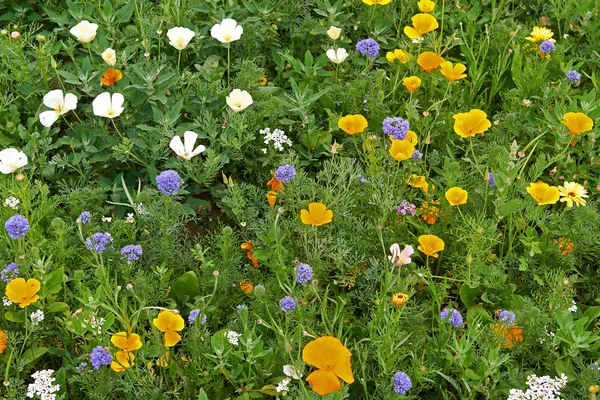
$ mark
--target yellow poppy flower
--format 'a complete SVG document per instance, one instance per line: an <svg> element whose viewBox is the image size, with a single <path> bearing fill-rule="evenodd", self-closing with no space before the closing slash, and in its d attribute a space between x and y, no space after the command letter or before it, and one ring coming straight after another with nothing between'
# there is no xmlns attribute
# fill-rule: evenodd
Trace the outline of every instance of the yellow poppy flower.
<svg viewBox="0 0 600 400"><path fill-rule="evenodd" d="M529 37L526 38L526 40L536 43L549 40L550 41L555 42L555 41L552 37L554 33L549 29L544 27L534 27Z"/></svg>
<svg viewBox="0 0 600 400"><path fill-rule="evenodd" d="M392 51L386 53L386 57L389 62L392 63L396 63L403 64L407 63L410 59L411 55L407 53L400 49L395 49L392 53Z"/></svg>
<svg viewBox="0 0 600 400"><path fill-rule="evenodd" d="M575 182L564 182L564 186L559 186L558 189L561 195L560 202L566 202L568 207L571 208L574 202L578 206L585 206L586 202L585 198L589 197L585 188L585 187Z"/></svg>
<svg viewBox="0 0 600 400"><path fill-rule="evenodd" d="M393 140L391 147L389 151L390 155L397 161L403 161L411 158L415 150L415 146L408 141L404 140Z"/></svg>
<svg viewBox="0 0 600 400"><path fill-rule="evenodd" d="M553 186L549 186L548 184L541 182L531 183L526 189L527 191L540 206L543 205L554 204L558 201L560 197L560 193L557 187Z"/></svg>
<svg viewBox="0 0 600 400"><path fill-rule="evenodd" d="M441 63L440 66L442 75L450 82L451 82L465 78L467 75L463 73L466 71L466 66L460 63L458 63L455 65L448 61Z"/></svg>
<svg viewBox="0 0 600 400"><path fill-rule="evenodd" d="M165 332L165 346L168 347L174 346L176 344L181 340L181 336L176 332L184 329L184 321L181 315L174 313L170 311L163 311L158 314L157 318L153 319L153 323L160 331Z"/></svg>
<svg viewBox="0 0 600 400"><path fill-rule="evenodd" d="M308 210L302 209L300 215L302 223L307 225L320 226L332 222L333 212L327 209L326 205L322 203L318 202L313 202L308 205Z"/></svg>
<svg viewBox="0 0 600 400"><path fill-rule="evenodd" d="M418 240L419 244L418 249L426 255L436 258L438 257L438 252L444 250L445 246L444 241L440 238L434 235L423 235L419 236Z"/></svg>
<svg viewBox="0 0 600 400"><path fill-rule="evenodd" d="M418 138L416 132L409 130L408 129L406 137L402 140L405 140L409 142L415 147L418 142Z"/></svg>
<svg viewBox="0 0 600 400"><path fill-rule="evenodd" d="M429 185L427 181L426 180L425 176L421 176L414 174L413 174L407 179L406 183L411 186L415 188L421 188L426 193L428 193L428 189Z"/></svg>
<svg viewBox="0 0 600 400"><path fill-rule="evenodd" d="M306 381L311 384L312 390L320 395L325 395L340 390L341 386L338 377L350 384L354 382L350 359L353 354L337 338L330 336L322 336L308 343L304 348L302 352L302 358L308 364L318 368L306 377Z"/></svg>
<svg viewBox="0 0 600 400"><path fill-rule="evenodd" d="M438 68L440 64L444 62L444 58L437 54L433 52L423 52L418 56L417 60L417 64L426 72L431 72Z"/></svg>
<svg viewBox="0 0 600 400"><path fill-rule="evenodd" d="M574 112L570 112L565 114L561 123L567 127L571 133L570 135L571 137L575 135L580 134L592 130L594 125L593 120L583 113L579 112L575 113Z"/></svg>
<svg viewBox="0 0 600 400"><path fill-rule="evenodd" d="M31 278L26 281L24 278L15 278L6 285L5 294L9 300L23 308L35 302L39 299L38 291L40 290L41 284L37 279Z"/></svg>
<svg viewBox="0 0 600 400"><path fill-rule="evenodd" d="M435 17L429 14L425 13L421 13L413 16L411 19L413 25L412 27L408 26L404 27L404 32L409 38L414 39L422 38L423 35L436 29L440 26L439 25Z"/></svg>
<svg viewBox="0 0 600 400"><path fill-rule="evenodd" d="M8 338L5 332L1 330L0 331L0 354L3 354L7 347L7 342Z"/></svg>
<svg viewBox="0 0 600 400"><path fill-rule="evenodd" d="M128 352L142 348L142 343L139 335L135 333L130 334L132 335L127 336L126 332L119 332L111 337L111 343L123 351Z"/></svg>
<svg viewBox="0 0 600 400"><path fill-rule="evenodd" d="M468 192L459 187L454 187L447 190L445 194L446 199L447 199L451 206L455 206L459 205L466 204L468 197Z"/></svg>
<svg viewBox="0 0 600 400"><path fill-rule="evenodd" d="M338 127L348 134L352 134L351 135L363 132L368 126L368 123L365 117L359 114L353 115L347 115L343 117L338 120Z"/></svg>
<svg viewBox="0 0 600 400"><path fill-rule="evenodd" d="M474 136L476 134L485 132L487 129L491 127L491 122L487 118L487 114L481 110L474 109L466 113L455 114L453 117L455 119L454 130L458 135L465 138Z"/></svg>
<svg viewBox="0 0 600 400"><path fill-rule="evenodd" d="M419 10L424 13L428 13L432 11L435 7L435 3L433 1L429 0L420 0L417 5L418 5Z"/></svg>
<svg viewBox="0 0 600 400"><path fill-rule="evenodd" d="M116 361L112 361L110 367L116 372L121 372L126 369L131 368L134 364L133 360L135 359L135 355L129 351L119 351L115 353L115 357Z"/></svg>
<svg viewBox="0 0 600 400"><path fill-rule="evenodd" d="M409 297L407 294L401 293L400 292L392 295L392 304L397 307L402 306L408 301Z"/></svg>
<svg viewBox="0 0 600 400"><path fill-rule="evenodd" d="M419 77L415 76L411 76L403 79L403 84L411 94L413 92L418 88L419 88L421 84L421 80Z"/></svg>
<svg viewBox="0 0 600 400"><path fill-rule="evenodd" d="M363 0L363 4L364 3L371 6L372 5L383 5L387 4L391 2L391 0Z"/></svg>

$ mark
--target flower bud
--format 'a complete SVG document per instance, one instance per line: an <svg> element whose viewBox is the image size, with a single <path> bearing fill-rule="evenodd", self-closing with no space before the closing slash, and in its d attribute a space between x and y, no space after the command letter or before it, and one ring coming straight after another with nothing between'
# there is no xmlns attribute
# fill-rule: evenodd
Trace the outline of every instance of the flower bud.
<svg viewBox="0 0 600 400"><path fill-rule="evenodd" d="M338 39L341 33L342 29L334 26L331 26L326 32L329 37L333 40L334 40Z"/></svg>
<svg viewBox="0 0 600 400"><path fill-rule="evenodd" d="M21 35L18 31L15 31L11 32L11 39L16 40L18 40L21 36Z"/></svg>

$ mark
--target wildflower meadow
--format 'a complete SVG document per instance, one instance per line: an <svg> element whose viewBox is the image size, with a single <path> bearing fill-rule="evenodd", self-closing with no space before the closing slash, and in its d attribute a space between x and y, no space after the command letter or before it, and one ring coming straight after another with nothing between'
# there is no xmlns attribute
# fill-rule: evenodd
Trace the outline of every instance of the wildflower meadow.
<svg viewBox="0 0 600 400"><path fill-rule="evenodd" d="M251 399L342 400L438 399L565 400L597 399L600 383L600 146L595 145L600 119L600 1L591 0L0 0L0 297L0 399L247 400Z"/></svg>

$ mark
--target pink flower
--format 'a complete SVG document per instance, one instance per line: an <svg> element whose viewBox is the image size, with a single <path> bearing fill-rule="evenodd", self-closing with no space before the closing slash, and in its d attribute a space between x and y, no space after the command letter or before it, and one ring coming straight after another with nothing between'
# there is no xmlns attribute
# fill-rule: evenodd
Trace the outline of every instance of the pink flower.
<svg viewBox="0 0 600 400"><path fill-rule="evenodd" d="M411 257L414 252L413 247L407 244L401 252L398 243L394 243L390 248L391 256L388 256L388 259L396 266L406 265L411 263Z"/></svg>

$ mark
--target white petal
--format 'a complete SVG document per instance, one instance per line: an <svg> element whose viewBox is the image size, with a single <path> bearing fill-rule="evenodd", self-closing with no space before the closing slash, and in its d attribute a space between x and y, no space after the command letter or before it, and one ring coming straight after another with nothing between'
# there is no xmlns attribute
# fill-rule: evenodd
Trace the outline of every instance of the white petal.
<svg viewBox="0 0 600 400"><path fill-rule="evenodd" d="M203 145L199 145L195 150L191 152L190 157L191 158L205 151L206 149L207 148Z"/></svg>
<svg viewBox="0 0 600 400"><path fill-rule="evenodd" d="M53 90L44 95L43 102L44 105L52 109L54 109L58 106L59 106L63 107L64 103L63 91L59 89L55 90Z"/></svg>
<svg viewBox="0 0 600 400"><path fill-rule="evenodd" d="M53 110L48 110L50 111L41 112L39 116L40 122L43 126L47 127L51 127L53 123L57 121L60 115L60 114L56 112Z"/></svg>
<svg viewBox="0 0 600 400"><path fill-rule="evenodd" d="M243 33L243 29L241 25L238 25L235 29L235 35L234 33L235 40L239 40L241 37Z"/></svg>
<svg viewBox="0 0 600 400"><path fill-rule="evenodd" d="M93 110L94 115L105 117L107 116L106 112L111 106L111 100L110 93L104 92L97 96L92 102Z"/></svg>
<svg viewBox="0 0 600 400"><path fill-rule="evenodd" d="M230 18L226 18L220 24L224 32L229 33L231 34L235 29L237 24L236 20Z"/></svg>
<svg viewBox="0 0 600 400"><path fill-rule="evenodd" d="M122 94L118 93L114 93L112 96L112 108L116 110L119 109L121 109L121 113L123 111L123 107L122 106L124 102L124 97Z"/></svg>
<svg viewBox="0 0 600 400"><path fill-rule="evenodd" d="M224 34L221 25L217 24L211 28L211 37L212 37L222 42L224 41Z"/></svg>
<svg viewBox="0 0 600 400"><path fill-rule="evenodd" d="M336 58L336 50L332 49L328 49L326 53L327 57L333 62L335 62Z"/></svg>
<svg viewBox="0 0 600 400"><path fill-rule="evenodd" d="M70 93L67 93L64 98L64 112L70 111L71 110L75 110L77 107L77 98L74 94Z"/></svg>
<svg viewBox="0 0 600 400"><path fill-rule="evenodd" d="M186 152L191 153L192 153L193 149L198 136L198 134L192 131L186 131L184 134L184 148Z"/></svg>
<svg viewBox="0 0 600 400"><path fill-rule="evenodd" d="M169 146L178 156L182 156L185 152L184 146L182 142L180 137L176 135L171 140L169 144Z"/></svg>

